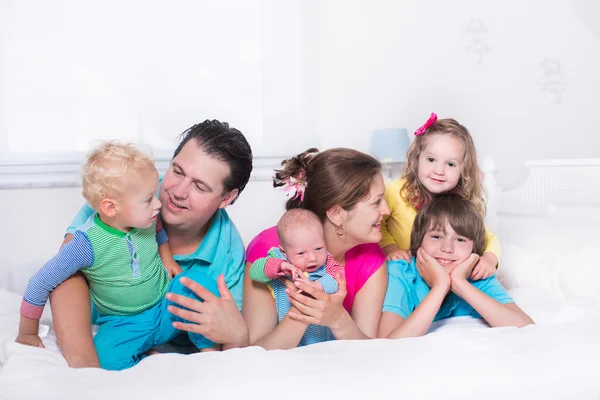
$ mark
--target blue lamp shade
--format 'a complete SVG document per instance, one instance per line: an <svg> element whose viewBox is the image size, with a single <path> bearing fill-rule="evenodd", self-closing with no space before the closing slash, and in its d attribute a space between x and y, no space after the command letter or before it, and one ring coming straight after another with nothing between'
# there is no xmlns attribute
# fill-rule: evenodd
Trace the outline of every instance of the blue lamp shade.
<svg viewBox="0 0 600 400"><path fill-rule="evenodd" d="M410 145L410 142L407 130L404 128L390 128L388 129L380 129L373 132L371 140L371 148L370 153L379 160L385 162L401 162L406 160L406 153Z"/></svg>

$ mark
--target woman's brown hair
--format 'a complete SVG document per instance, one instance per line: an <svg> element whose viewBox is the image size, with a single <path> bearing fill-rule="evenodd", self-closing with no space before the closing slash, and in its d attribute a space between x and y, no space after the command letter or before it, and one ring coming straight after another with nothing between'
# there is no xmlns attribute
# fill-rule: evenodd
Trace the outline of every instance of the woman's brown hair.
<svg viewBox="0 0 600 400"><path fill-rule="evenodd" d="M476 206L483 216L486 212L482 175L478 165L476 150L473 140L468 130L454 119L440 119L431 125L422 135L416 136L407 153L407 164L404 176L406 181L401 189L400 194L408 203L417 208L432 197L431 195L418 179L418 168L420 155L426 146L427 140L432 140L438 135L451 135L457 137L463 142L465 150L462 162L461 176L454 191Z"/></svg>
<svg viewBox="0 0 600 400"><path fill-rule="evenodd" d="M424 237L427 231L434 230L439 230L444 231L446 223L449 223L453 230L457 233L473 241L473 252L481 256L485 246L485 227L484 218L478 209L470 202L459 195L453 194L445 194L441 195L437 195L420 210L415 219L411 234L410 247L411 254L415 256L422 243Z"/></svg>
<svg viewBox="0 0 600 400"><path fill-rule="evenodd" d="M303 201L299 196L288 200L286 204L286 209L303 208L314 212L323 223L326 217L326 212L336 205L340 205L344 210L351 210L355 204L369 195L372 182L381 170L381 163L371 156L355 150L344 148L335 148L320 152L314 147L292 158L282 161L280 169L275 170L275 175L273 179L273 187L279 187L285 185L287 180L292 177L302 180L306 184Z"/></svg>

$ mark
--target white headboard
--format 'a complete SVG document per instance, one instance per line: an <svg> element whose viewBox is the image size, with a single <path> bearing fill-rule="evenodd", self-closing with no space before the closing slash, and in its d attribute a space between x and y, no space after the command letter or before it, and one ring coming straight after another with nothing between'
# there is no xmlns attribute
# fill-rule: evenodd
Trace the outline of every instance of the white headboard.
<svg viewBox="0 0 600 400"><path fill-rule="evenodd" d="M589 295L600 296L600 263L597 250L600 244L600 159L572 159L529 161L524 165L528 170L528 177L522 185L510 190L503 190L495 180L496 167L493 159L486 159L483 165L485 186L488 193L488 215L486 221L489 228L497 234L504 252L501 261L508 269L507 275L516 282L540 286L566 297Z"/></svg>

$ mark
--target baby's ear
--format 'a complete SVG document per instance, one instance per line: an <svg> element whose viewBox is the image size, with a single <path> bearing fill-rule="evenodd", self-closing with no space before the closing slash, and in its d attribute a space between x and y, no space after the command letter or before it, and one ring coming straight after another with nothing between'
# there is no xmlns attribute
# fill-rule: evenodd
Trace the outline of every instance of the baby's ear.
<svg viewBox="0 0 600 400"><path fill-rule="evenodd" d="M106 198L102 199L99 205L99 210L105 215L109 217L113 217L118 213L119 209L119 204L117 200L109 198Z"/></svg>
<svg viewBox="0 0 600 400"><path fill-rule="evenodd" d="M278 247L281 252L285 255L286 255L286 252L284 248L280 245Z"/></svg>

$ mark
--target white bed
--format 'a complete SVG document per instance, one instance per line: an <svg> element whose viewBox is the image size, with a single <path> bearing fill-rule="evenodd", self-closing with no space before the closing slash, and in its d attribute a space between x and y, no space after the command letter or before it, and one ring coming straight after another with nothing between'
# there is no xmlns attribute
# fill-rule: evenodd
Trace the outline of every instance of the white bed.
<svg viewBox="0 0 600 400"><path fill-rule="evenodd" d="M214 396L229 398L436 398L444 399L495 398L600 399L600 275L597 253L600 233L596 227L600 222L600 160L565 160L528 163L529 179L516 190L505 192L495 185L493 161L487 160L484 166L490 198L488 222L500 237L504 252L499 276L519 305L535 319L537 325L523 328L487 328L478 320L467 318L452 319L432 328L432 333L424 337L399 340L339 341L286 351L266 351L255 347L219 353L198 354L189 356L170 354L149 357L132 369L120 373L89 369L81 370L69 369L59 352L51 329L44 339L47 349L25 347L12 342L17 333L20 295L0 289L0 399L90 399L173 398L208 398ZM20 277L12 277L12 287L24 287ZM46 312L41 323L51 325L50 315Z"/></svg>

